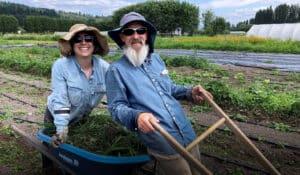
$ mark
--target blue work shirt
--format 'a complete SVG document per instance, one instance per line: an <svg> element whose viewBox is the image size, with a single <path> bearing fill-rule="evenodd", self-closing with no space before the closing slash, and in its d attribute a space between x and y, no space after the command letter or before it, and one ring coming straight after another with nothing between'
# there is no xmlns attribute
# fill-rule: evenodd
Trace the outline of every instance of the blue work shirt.
<svg viewBox="0 0 300 175"><path fill-rule="evenodd" d="M90 79L87 79L85 74L74 56L73 56L64 57L56 60L52 67L51 82L52 92L48 98L48 102L47 106L54 118L54 124L55 124L57 133L61 132L63 128L70 124L78 121L91 112L100 102L106 92L105 79L105 74L109 66L107 62L94 56L93 55L92 62L93 67ZM57 111L70 111L68 112L61 112L56 115Z"/></svg>
<svg viewBox="0 0 300 175"><path fill-rule="evenodd" d="M163 136L157 131L147 134L142 133L137 127L137 118L140 113L145 112L152 113L160 122L159 124L181 144L181 145L186 146L195 139L196 135L185 113L178 100L181 99L186 99L191 96L191 86L183 86L174 84L168 74L165 64L157 54L152 54L140 67L134 67L125 56L114 62L109 68L106 75L107 97L108 106L113 118L119 123L126 126L129 129L137 132L143 143L149 148L160 153L171 154L175 154L176 152L169 144Z"/></svg>

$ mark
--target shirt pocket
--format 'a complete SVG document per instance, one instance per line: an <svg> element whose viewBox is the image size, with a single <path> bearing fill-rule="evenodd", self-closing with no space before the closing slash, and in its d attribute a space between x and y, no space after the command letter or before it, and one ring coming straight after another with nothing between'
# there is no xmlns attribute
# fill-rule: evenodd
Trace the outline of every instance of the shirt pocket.
<svg viewBox="0 0 300 175"><path fill-rule="evenodd" d="M104 85L102 84L98 84L100 85L96 85L94 90L94 94L92 100L93 98L92 102L92 106L95 107L98 105L105 94L106 93L106 89Z"/></svg>
<svg viewBox="0 0 300 175"><path fill-rule="evenodd" d="M72 106L79 106L81 101L82 101L82 96L83 90L81 88L77 87L68 87L68 94L70 102Z"/></svg>

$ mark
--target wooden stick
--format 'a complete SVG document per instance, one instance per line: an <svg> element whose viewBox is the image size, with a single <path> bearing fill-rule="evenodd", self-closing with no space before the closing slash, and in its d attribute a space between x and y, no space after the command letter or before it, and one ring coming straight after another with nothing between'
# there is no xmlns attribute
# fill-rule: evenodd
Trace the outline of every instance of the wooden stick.
<svg viewBox="0 0 300 175"><path fill-rule="evenodd" d="M164 129L157 123L150 120L150 121L154 128L160 132L173 147L177 152L181 155L195 168L202 174L208 175L212 175L212 174L200 161L195 158L182 146Z"/></svg>
<svg viewBox="0 0 300 175"><path fill-rule="evenodd" d="M265 158L265 157L250 140L238 127L225 113L209 96L205 93L201 93L204 95L205 99L214 109L220 116L225 118L229 128L237 135L242 142L248 146L249 150L253 152L259 159L259 160L264 167L269 170L271 174L278 175L280 175L279 171L271 164L269 160Z"/></svg>
<svg viewBox="0 0 300 175"><path fill-rule="evenodd" d="M222 118L219 120L208 129L199 136L185 148L187 149L185 150L189 151L195 146L198 144L210 134L216 129L223 124L226 120L225 118Z"/></svg>
<svg viewBox="0 0 300 175"><path fill-rule="evenodd" d="M15 125L11 125L12 129L18 133L18 134L22 136L22 137L28 144L32 146L44 155L46 156L54 162L56 163L65 170L72 175L75 175L76 173L68 167L62 163L54 156L51 153L45 145L43 145L41 141L40 141L36 138L27 134L16 126Z"/></svg>

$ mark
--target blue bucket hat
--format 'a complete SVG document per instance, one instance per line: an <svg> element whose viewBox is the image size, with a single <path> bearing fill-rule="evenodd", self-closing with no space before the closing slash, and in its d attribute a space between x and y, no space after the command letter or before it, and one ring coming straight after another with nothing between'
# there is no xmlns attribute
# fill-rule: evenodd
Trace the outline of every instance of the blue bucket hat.
<svg viewBox="0 0 300 175"><path fill-rule="evenodd" d="M149 53L153 53L154 49L154 43L157 32L156 28L148 21L140 14L136 12L131 12L126 14L121 18L120 23L120 27L112 30L108 31L108 35L115 41L120 48L122 48L125 43L122 41L119 35L122 30L130 23L135 22L140 22L147 28L148 34L148 38L146 42L149 46Z"/></svg>

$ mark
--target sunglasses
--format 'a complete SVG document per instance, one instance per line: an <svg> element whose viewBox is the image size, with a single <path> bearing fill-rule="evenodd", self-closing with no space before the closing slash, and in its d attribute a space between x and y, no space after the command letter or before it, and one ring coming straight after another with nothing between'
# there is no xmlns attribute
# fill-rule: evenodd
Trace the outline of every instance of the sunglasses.
<svg viewBox="0 0 300 175"><path fill-rule="evenodd" d="M73 38L73 42L75 43L79 43L83 41L84 40L86 42L93 42L94 41L94 37L90 35L83 35L81 36L77 36Z"/></svg>
<svg viewBox="0 0 300 175"><path fill-rule="evenodd" d="M139 27L137 28L126 28L121 31L121 33L127 36L133 35L134 33L135 32L140 35L145 34L147 32L147 28L145 27Z"/></svg>

